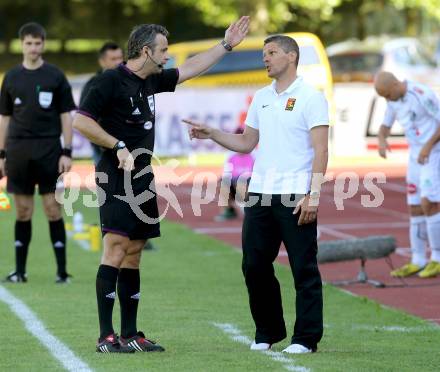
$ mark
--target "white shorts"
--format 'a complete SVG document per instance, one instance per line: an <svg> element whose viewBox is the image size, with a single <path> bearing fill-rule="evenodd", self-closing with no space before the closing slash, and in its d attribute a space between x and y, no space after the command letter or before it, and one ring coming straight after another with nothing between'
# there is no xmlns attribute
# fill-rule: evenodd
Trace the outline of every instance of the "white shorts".
<svg viewBox="0 0 440 372"><path fill-rule="evenodd" d="M440 152L435 152L430 154L428 162L422 165L418 163L416 159L410 158L408 166L406 179L407 183L407 201L408 205L421 205L421 198L426 198L432 202L440 202Z"/></svg>

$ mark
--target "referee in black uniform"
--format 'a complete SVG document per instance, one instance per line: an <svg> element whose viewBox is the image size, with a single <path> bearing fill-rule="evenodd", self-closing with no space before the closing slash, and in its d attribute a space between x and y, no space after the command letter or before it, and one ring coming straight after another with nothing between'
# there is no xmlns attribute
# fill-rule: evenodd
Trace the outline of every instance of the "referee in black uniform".
<svg viewBox="0 0 440 372"><path fill-rule="evenodd" d="M97 168L97 185L105 191L105 200L100 209L100 214L104 245L103 257L97 274L96 289L100 327L100 335L97 346L97 352L163 351L162 347L147 339L137 328L137 310L140 293L140 277L139 268L142 249L146 240L160 235L157 204L154 188L153 173L144 171L149 169L154 143L155 117L154 94L174 90L176 85L200 74L216 63L222 56L242 41L248 30L249 17L243 17L231 25L225 33L225 39L207 51L190 58L178 69L164 69L168 56L168 32L163 26L150 24L138 25L132 32L128 41L128 61L114 70L107 70L97 78L74 120L74 127L90 140L106 149ZM121 309L121 339L115 335L112 322L112 313L117 290ZM147 191L138 209L119 197L126 195L127 181L131 182L130 190L135 196ZM140 150L148 151L138 157L132 155ZM142 212L148 219L137 217ZM143 176L133 177L143 171Z"/></svg>
<svg viewBox="0 0 440 372"><path fill-rule="evenodd" d="M19 35L22 42L23 63L8 71L2 84L0 100L0 112L2 116L0 126L0 177L8 174L7 191L14 194L17 216L15 228L16 269L5 278L8 282L27 282L26 261L31 235L31 221L34 204L34 193L36 184L42 198L44 210L49 222L50 234L57 262L57 283L67 283L69 275L66 270L66 234L60 206L54 197L58 175L71 169L72 119L70 113L75 107L70 86L62 72L56 67L43 61L42 54L44 49L45 29L37 23L27 23L20 28ZM60 137L62 133L65 148L61 147Z"/></svg>
<svg viewBox="0 0 440 372"><path fill-rule="evenodd" d="M116 68L119 64L123 62L123 52L120 46L114 42L108 41L103 44L99 50L98 55L98 61L100 68L95 75L92 76L86 83L83 88L81 92L80 101L80 107L85 98L90 90L97 78L97 77L101 75L104 70ZM102 154L102 148L91 142L93 153L93 160L95 164L98 164Z"/></svg>

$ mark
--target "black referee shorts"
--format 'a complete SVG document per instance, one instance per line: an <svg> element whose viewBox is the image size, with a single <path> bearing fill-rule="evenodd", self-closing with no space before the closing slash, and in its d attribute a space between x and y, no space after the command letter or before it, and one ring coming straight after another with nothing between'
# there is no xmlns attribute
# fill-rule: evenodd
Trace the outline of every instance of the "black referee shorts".
<svg viewBox="0 0 440 372"><path fill-rule="evenodd" d="M142 170L138 167L130 174L116 167L118 163L115 155L110 151L105 151L99 163L96 168L96 171L108 176L108 183L98 173L96 181L97 185L101 190L98 190L98 195L101 205L100 209L101 229L103 235L109 232L128 237L131 240L141 240L154 238L160 236L160 231L159 214L156 194L154 186L154 177L152 171L136 179L132 178ZM148 190L140 200L134 200L134 198L146 190ZM128 177L130 181L124 181L124 177ZM130 196L132 191L134 197Z"/></svg>
<svg viewBox="0 0 440 372"><path fill-rule="evenodd" d="M62 150L59 138L46 138L40 139L36 138L34 139L9 139L6 146L7 156L6 162L7 184L7 191L14 194L18 194L33 195L35 191L35 186L38 185L39 194L45 194L55 192L57 180L59 176L58 165Z"/></svg>

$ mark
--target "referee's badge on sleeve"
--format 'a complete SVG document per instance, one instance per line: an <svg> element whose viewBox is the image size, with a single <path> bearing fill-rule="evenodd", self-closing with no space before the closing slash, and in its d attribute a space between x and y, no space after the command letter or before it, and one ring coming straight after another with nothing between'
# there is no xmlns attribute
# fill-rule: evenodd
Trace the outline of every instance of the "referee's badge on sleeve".
<svg viewBox="0 0 440 372"><path fill-rule="evenodd" d="M148 102L150 110L150 111L154 116L155 110L155 108L154 95L150 95L149 97L148 95Z"/></svg>
<svg viewBox="0 0 440 372"><path fill-rule="evenodd" d="M51 105L53 97L53 93L52 92L48 92L40 91L39 94L39 103L42 108L47 108Z"/></svg>
<svg viewBox="0 0 440 372"><path fill-rule="evenodd" d="M294 107L296 100L296 98L289 98L286 103L286 105L285 110L290 111L292 111Z"/></svg>

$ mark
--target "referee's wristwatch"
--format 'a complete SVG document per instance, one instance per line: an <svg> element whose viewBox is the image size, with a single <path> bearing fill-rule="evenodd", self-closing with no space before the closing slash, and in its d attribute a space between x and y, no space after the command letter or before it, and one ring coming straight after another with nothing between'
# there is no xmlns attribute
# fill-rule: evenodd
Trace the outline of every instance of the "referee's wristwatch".
<svg viewBox="0 0 440 372"><path fill-rule="evenodd" d="M0 149L0 159L5 159L6 157L6 151L4 149Z"/></svg>
<svg viewBox="0 0 440 372"><path fill-rule="evenodd" d="M112 150L116 153L119 150L126 148L126 146L125 142L121 141L117 141Z"/></svg>
<svg viewBox="0 0 440 372"><path fill-rule="evenodd" d="M221 42L221 45L229 52L233 50L233 48L227 41L223 39Z"/></svg>

